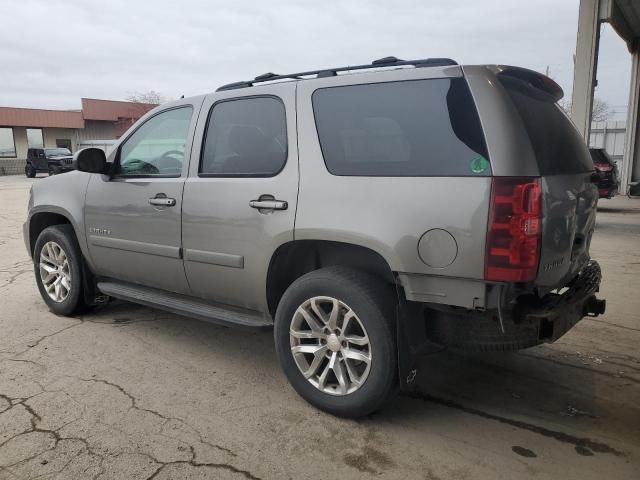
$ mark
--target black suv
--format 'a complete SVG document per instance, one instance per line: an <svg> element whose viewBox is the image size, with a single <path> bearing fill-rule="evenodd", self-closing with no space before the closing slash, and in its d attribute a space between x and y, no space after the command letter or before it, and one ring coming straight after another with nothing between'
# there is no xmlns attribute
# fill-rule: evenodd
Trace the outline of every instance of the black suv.
<svg viewBox="0 0 640 480"><path fill-rule="evenodd" d="M28 148L25 170L26 177L33 178L39 172L48 172L49 175L53 175L67 171L72 170L72 155L70 150L66 148Z"/></svg>
<svg viewBox="0 0 640 480"><path fill-rule="evenodd" d="M618 182L619 182L618 169L616 163L612 160L604 149L596 148L590 148L590 152L594 165L595 171L598 177L597 182L599 197L609 199L617 195L619 187Z"/></svg>

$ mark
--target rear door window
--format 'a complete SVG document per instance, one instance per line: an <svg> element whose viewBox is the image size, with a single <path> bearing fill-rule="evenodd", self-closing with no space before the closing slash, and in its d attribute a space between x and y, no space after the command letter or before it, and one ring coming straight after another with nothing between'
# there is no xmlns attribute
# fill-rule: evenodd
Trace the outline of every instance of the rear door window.
<svg viewBox="0 0 640 480"><path fill-rule="evenodd" d="M465 80L460 77L423 80L380 83L318 89L314 93L312 99L318 135L327 169L334 175L355 176L489 176L491 171L485 141L475 106Z"/></svg>
<svg viewBox="0 0 640 480"><path fill-rule="evenodd" d="M210 112L208 120L199 172L200 176L216 177L268 177L276 175L284 167L287 157L287 140L285 110L282 101L274 97L250 97L240 99L226 100L215 104Z"/></svg>
<svg viewBox="0 0 640 480"><path fill-rule="evenodd" d="M567 116L548 94L536 88L524 80L505 75L498 76L519 115L528 134L537 161L540 174L544 176L582 173L593 170L593 164L587 147L581 135Z"/></svg>

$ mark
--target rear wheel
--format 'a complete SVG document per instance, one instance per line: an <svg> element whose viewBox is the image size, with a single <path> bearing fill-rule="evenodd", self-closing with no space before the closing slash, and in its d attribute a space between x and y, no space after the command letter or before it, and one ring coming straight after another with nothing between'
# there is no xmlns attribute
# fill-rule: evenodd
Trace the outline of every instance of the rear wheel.
<svg viewBox="0 0 640 480"><path fill-rule="evenodd" d="M282 368L294 388L303 398L316 407L333 414L346 417L364 416L381 407L395 392L397 380L397 355L394 324L395 314L395 299L392 288L375 278L355 270L339 267L331 267L314 271L299 278L288 288L278 306L274 333L276 346Z"/></svg>
<svg viewBox="0 0 640 480"><path fill-rule="evenodd" d="M34 267L37 285L44 301L52 312L59 315L70 315L79 311L84 307L82 285L81 253L72 226L66 224L52 226L45 229L39 235L34 248Z"/></svg>
<svg viewBox="0 0 640 480"><path fill-rule="evenodd" d="M25 175L29 178L34 178L36 175L36 170L31 165L27 165L25 168Z"/></svg>

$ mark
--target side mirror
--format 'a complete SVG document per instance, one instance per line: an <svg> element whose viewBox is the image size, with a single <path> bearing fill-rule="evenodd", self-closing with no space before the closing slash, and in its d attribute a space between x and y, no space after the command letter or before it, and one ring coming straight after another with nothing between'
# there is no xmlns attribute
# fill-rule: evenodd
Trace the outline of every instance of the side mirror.
<svg viewBox="0 0 640 480"><path fill-rule="evenodd" d="M91 173L97 173L106 174L108 169L107 159L104 151L98 148L89 147L78 151L74 156L73 161L73 165L76 170Z"/></svg>

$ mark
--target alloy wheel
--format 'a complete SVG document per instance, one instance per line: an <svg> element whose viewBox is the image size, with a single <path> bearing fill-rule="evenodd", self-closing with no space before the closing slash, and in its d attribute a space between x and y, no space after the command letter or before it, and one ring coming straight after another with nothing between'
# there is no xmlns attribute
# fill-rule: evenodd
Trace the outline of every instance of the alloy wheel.
<svg viewBox="0 0 640 480"><path fill-rule="evenodd" d="M39 270L42 283L45 290L51 299L56 302L60 303L66 300L71 290L71 275L69 261L66 253L59 244L53 241L49 241L43 245L40 253Z"/></svg>
<svg viewBox="0 0 640 480"><path fill-rule="evenodd" d="M298 368L305 378L320 391L333 395L345 395L353 393L363 385L369 375L372 359L372 352L370 340L364 325L353 310L343 302L333 297L317 296L307 300L298 307L292 319L289 332L291 352Z"/></svg>

